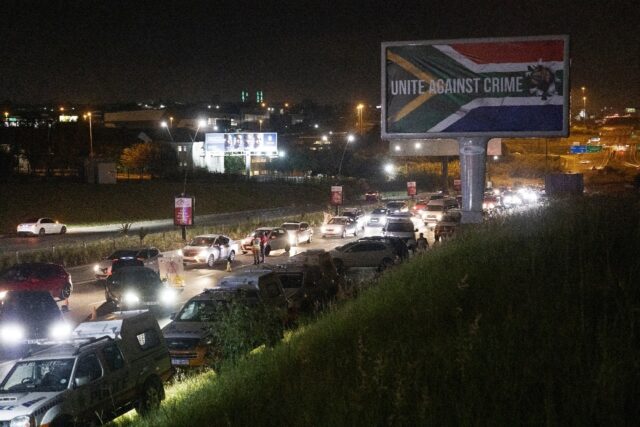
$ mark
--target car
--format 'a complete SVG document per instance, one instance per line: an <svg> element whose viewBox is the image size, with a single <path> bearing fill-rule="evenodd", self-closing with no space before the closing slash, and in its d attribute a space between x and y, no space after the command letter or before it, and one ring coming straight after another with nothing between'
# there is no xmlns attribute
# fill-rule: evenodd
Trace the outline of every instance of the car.
<svg viewBox="0 0 640 427"><path fill-rule="evenodd" d="M289 303L281 283L274 273L264 269L254 271L237 271L233 275L225 277L219 282L219 287L207 289L190 299L173 318L171 322L161 330L168 344L172 365L179 367L192 368L206 366L210 360L218 357L216 350L215 324L233 303L244 305L251 307L261 304L265 304L279 311L282 317L281 319L285 324L289 315Z"/></svg>
<svg viewBox="0 0 640 427"><path fill-rule="evenodd" d="M161 279L158 273L149 268L140 266L128 266L119 269L106 279L105 286L105 299L107 303L112 304L121 309L137 309L145 307L157 307L161 309L171 309L177 302L178 294L178 290L168 285L166 281Z"/></svg>
<svg viewBox="0 0 640 427"><path fill-rule="evenodd" d="M416 233L418 230L411 219L397 218L389 218L383 229L383 236L396 237L403 239L410 251L415 251L417 243L416 240Z"/></svg>
<svg viewBox="0 0 640 427"><path fill-rule="evenodd" d="M387 236L368 236L358 239L361 241L381 241L390 244L394 249L395 259L401 261L407 260L409 257L409 249L405 241L399 237Z"/></svg>
<svg viewBox="0 0 640 427"><path fill-rule="evenodd" d="M334 216L327 221L321 228L322 237L333 237L337 236L343 238L348 234L353 234L353 236L357 236L359 227L357 223L352 218L344 216Z"/></svg>
<svg viewBox="0 0 640 427"><path fill-rule="evenodd" d="M483 201L483 210L487 211L491 211L495 209L499 209L501 205L500 197L496 195L491 194L489 195L485 195Z"/></svg>
<svg viewBox="0 0 640 427"><path fill-rule="evenodd" d="M0 409L0 426L79 426L102 425L132 409L143 415L158 407L164 398L164 383L172 377L174 372L167 347L157 322L148 312L115 313L107 318L79 324L73 332L71 340L36 350L30 355L11 362L11 366L0 384L0 398L5 402Z"/></svg>
<svg viewBox="0 0 640 427"><path fill-rule="evenodd" d="M387 201L386 208L388 209L389 213L400 212L408 212L409 209L407 203L404 201L393 200L388 202Z"/></svg>
<svg viewBox="0 0 640 427"><path fill-rule="evenodd" d="M385 241L367 240L357 240L335 248L330 251L334 264L339 272L342 273L351 268L358 267L373 267L378 269L378 271L382 271L392 266L396 263L397 258L395 249L391 243Z"/></svg>
<svg viewBox="0 0 640 427"><path fill-rule="evenodd" d="M380 200L380 196L379 192L375 191L369 191L365 193L364 198L366 202L377 202Z"/></svg>
<svg viewBox="0 0 640 427"><path fill-rule="evenodd" d="M363 210L359 208L346 208L342 210L341 216L351 217L357 224L359 229L363 231L366 221L365 215Z"/></svg>
<svg viewBox="0 0 640 427"><path fill-rule="evenodd" d="M252 242L255 237L259 237L263 233L267 235L268 242L265 246L264 251L265 256L269 256L270 253L275 250L283 250L288 253L292 245L290 244L288 231L281 227L260 227L247 235L242 241L241 245L242 253L244 254L252 251Z"/></svg>
<svg viewBox="0 0 640 427"><path fill-rule="evenodd" d="M411 209L410 209L413 213L418 215L426 209L426 204L427 206L428 201L423 199L418 199L415 203Z"/></svg>
<svg viewBox="0 0 640 427"><path fill-rule="evenodd" d="M8 268L0 273L0 297L4 291L14 290L37 291L48 291L54 299L65 300L69 298L73 290L73 285L71 276L62 265L53 263L33 262L16 264Z"/></svg>
<svg viewBox="0 0 640 427"><path fill-rule="evenodd" d="M48 291L8 291L0 300L0 345L3 350L11 349L24 344L59 340L69 338L72 328L65 320L62 312Z"/></svg>
<svg viewBox="0 0 640 427"><path fill-rule="evenodd" d="M426 213L427 214L423 216L425 225L431 228L435 227L435 225L443 216L448 210L457 208L458 203L455 199L451 198L444 198L440 199L430 200L427 205Z"/></svg>
<svg viewBox="0 0 640 427"><path fill-rule="evenodd" d="M291 246L298 246L298 244L302 242L311 243L314 231L312 227L306 222L284 222L281 227L286 230L289 238L289 242Z"/></svg>
<svg viewBox="0 0 640 427"><path fill-rule="evenodd" d="M388 210L385 208L376 208L369 214L366 217L365 227L364 232L365 236L374 235L382 235L382 229L386 223Z"/></svg>
<svg viewBox="0 0 640 427"><path fill-rule="evenodd" d="M457 210L449 210L436 224L434 230L434 238L436 242L452 237L455 232L459 226L461 221L462 215L461 211Z"/></svg>
<svg viewBox="0 0 640 427"><path fill-rule="evenodd" d="M206 234L196 236L181 250L182 260L184 265L206 264L209 268L213 268L217 262L224 261L228 261L233 262L239 249L239 243L226 235L218 234Z"/></svg>
<svg viewBox="0 0 640 427"><path fill-rule="evenodd" d="M151 268L157 271L159 270L159 259L163 256L159 249L152 247L146 247L148 248L134 249L120 249L115 251L108 256L104 258L98 263L94 265L93 269L97 280L104 280L112 273L112 269L114 262L119 261L120 265L127 263L121 260L138 260L142 262L144 266Z"/></svg>
<svg viewBox="0 0 640 427"><path fill-rule="evenodd" d="M47 217L40 218L28 218L17 226L17 232L18 236L23 236L27 235L36 236L43 236L47 234L64 234L68 231L66 225Z"/></svg>

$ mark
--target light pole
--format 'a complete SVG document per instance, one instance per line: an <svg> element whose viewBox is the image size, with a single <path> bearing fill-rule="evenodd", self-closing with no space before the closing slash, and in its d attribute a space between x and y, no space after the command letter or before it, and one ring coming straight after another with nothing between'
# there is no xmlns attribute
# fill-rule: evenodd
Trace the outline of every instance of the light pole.
<svg viewBox="0 0 640 427"><path fill-rule="evenodd" d="M349 143L354 141L355 137L351 134L350 133L347 137L347 141L345 144L341 158L339 166L338 175L338 180L340 180L341 175L341 171L342 165L346 151L347 148Z"/></svg>
<svg viewBox="0 0 640 427"><path fill-rule="evenodd" d="M583 103L583 110L584 114L583 119L585 121L587 120L587 116L586 103L587 97L585 96L582 97Z"/></svg>
<svg viewBox="0 0 640 427"><path fill-rule="evenodd" d="M170 127L172 128L173 121L173 117L171 117L173 116L169 117L170 123Z"/></svg>
<svg viewBox="0 0 640 427"><path fill-rule="evenodd" d="M93 113L89 112L82 116L86 121L87 117L89 121L89 126L90 146L90 151L89 155L90 159L93 159L93 150L92 131L92 114Z"/></svg>
<svg viewBox="0 0 640 427"><path fill-rule="evenodd" d="M166 121L162 121L161 123L161 127L166 128L170 136L172 143L173 141L174 143L173 138L168 125Z"/></svg>
<svg viewBox="0 0 640 427"><path fill-rule="evenodd" d="M358 119L358 130L359 134L362 134L363 128L363 111L364 105L360 103L360 104L357 105Z"/></svg>
<svg viewBox="0 0 640 427"><path fill-rule="evenodd" d="M259 119L259 130L261 133L262 129L262 126L263 120L261 119Z"/></svg>

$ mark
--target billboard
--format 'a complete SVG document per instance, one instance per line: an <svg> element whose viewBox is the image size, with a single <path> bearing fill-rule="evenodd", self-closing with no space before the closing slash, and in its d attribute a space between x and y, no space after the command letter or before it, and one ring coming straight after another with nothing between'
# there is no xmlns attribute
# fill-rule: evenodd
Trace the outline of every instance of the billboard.
<svg viewBox="0 0 640 427"><path fill-rule="evenodd" d="M174 225L179 226L192 226L194 223L194 198L186 196L176 196L174 200Z"/></svg>
<svg viewBox="0 0 640 427"><path fill-rule="evenodd" d="M409 139L396 139L390 141L389 150L389 154L394 157L419 156L432 156L436 157L451 156L459 156L459 142L455 139L423 139L419 140ZM491 156L502 155L502 138L493 138L488 141L487 148L487 155Z"/></svg>
<svg viewBox="0 0 640 427"><path fill-rule="evenodd" d="M501 137L548 136L567 136L569 117L569 36L562 35L527 37L429 41L391 42L382 43L382 93L382 137L386 139L405 138Z"/></svg>
<svg viewBox="0 0 640 427"><path fill-rule="evenodd" d="M337 206L343 204L342 187L343 186L331 186L331 197L330 201L331 205Z"/></svg>
<svg viewBox="0 0 640 427"><path fill-rule="evenodd" d="M236 132L234 133L205 133L205 152L220 155L227 153L259 155L277 155L277 133Z"/></svg>
<svg viewBox="0 0 640 427"><path fill-rule="evenodd" d="M417 194L416 183L415 181L409 181L411 182L407 182L407 195L412 197L416 195Z"/></svg>

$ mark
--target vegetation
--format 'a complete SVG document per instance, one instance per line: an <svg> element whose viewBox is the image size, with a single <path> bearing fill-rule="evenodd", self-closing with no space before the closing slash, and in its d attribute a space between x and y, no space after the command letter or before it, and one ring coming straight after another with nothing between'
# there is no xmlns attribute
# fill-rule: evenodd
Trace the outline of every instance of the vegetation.
<svg viewBox="0 0 640 427"><path fill-rule="evenodd" d="M519 215L470 230L386 274L372 287L309 326L303 327L274 349L263 349L223 368L219 376L208 372L174 388L160 410L147 419L122 417L117 425L164 426L211 425L568 425L632 425L640 415L640 367L637 362L640 301L640 258L640 214L638 198L569 199L542 211Z"/></svg>

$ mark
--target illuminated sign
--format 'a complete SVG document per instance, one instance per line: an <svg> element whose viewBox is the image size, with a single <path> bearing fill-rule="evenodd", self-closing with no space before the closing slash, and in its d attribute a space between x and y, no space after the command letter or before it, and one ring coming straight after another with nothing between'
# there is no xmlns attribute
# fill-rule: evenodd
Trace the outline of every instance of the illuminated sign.
<svg viewBox="0 0 640 427"><path fill-rule="evenodd" d="M412 182L407 182L407 195L410 196L414 196L417 194L416 183L415 181L410 181Z"/></svg>
<svg viewBox="0 0 640 427"><path fill-rule="evenodd" d="M278 155L277 142L277 133L235 132L237 133L207 133L205 136L205 151L208 153L221 154L230 153L260 155Z"/></svg>
<svg viewBox="0 0 640 427"><path fill-rule="evenodd" d="M176 196L174 202L174 225L179 226L192 226L194 223L194 197Z"/></svg>
<svg viewBox="0 0 640 427"><path fill-rule="evenodd" d="M384 139L407 138L498 137L547 136L568 136L569 90L568 36L537 36L533 37L402 42L382 43L382 135Z"/></svg>
<svg viewBox="0 0 640 427"><path fill-rule="evenodd" d="M343 205L342 186L331 186L331 205L337 206L338 205Z"/></svg>
<svg viewBox="0 0 640 427"><path fill-rule="evenodd" d="M78 116L76 115L60 115L58 120L60 121L58 122L77 122L78 120Z"/></svg>

